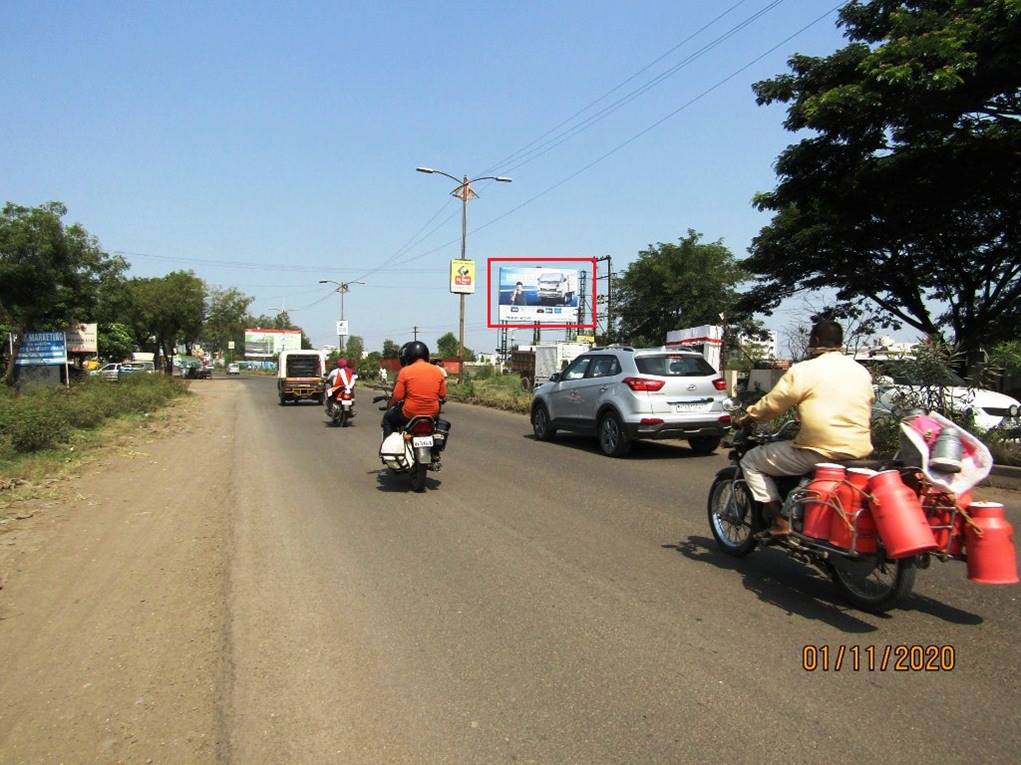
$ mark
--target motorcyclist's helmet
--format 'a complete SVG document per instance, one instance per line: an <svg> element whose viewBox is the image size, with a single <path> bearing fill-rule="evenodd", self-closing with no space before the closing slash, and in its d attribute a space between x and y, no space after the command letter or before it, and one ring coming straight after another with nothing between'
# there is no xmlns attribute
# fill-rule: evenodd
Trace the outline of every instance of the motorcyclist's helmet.
<svg viewBox="0 0 1021 765"><path fill-rule="evenodd" d="M336 360L336 368L340 369L348 367L348 362L345 358L341 357Z"/></svg>
<svg viewBox="0 0 1021 765"><path fill-rule="evenodd" d="M420 359L428 362L430 358L430 353L428 348L423 342L415 340L404 344L401 349L399 355L401 366L406 366Z"/></svg>

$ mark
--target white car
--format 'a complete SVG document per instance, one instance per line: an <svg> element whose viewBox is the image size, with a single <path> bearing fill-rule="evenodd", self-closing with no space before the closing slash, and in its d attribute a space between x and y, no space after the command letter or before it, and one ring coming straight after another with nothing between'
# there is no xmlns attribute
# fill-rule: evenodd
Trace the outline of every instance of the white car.
<svg viewBox="0 0 1021 765"><path fill-rule="evenodd" d="M1021 402L1007 395L986 389L969 387L967 382L948 369L951 385L935 390L958 411L971 413L977 426L983 430L998 428L1005 431L1009 437L1021 437ZM926 392L926 388L917 384L907 376L907 369L892 360L873 361L858 359L873 372L876 396L876 409L883 412L902 411L905 403L912 404Z"/></svg>
<svg viewBox="0 0 1021 765"><path fill-rule="evenodd" d="M118 380L118 373L122 363L109 363L99 368L89 372L89 376L97 376L109 380Z"/></svg>
<svg viewBox="0 0 1021 765"><path fill-rule="evenodd" d="M240 375L240 367L238 363L231 363L227 366L226 373L228 375Z"/></svg>

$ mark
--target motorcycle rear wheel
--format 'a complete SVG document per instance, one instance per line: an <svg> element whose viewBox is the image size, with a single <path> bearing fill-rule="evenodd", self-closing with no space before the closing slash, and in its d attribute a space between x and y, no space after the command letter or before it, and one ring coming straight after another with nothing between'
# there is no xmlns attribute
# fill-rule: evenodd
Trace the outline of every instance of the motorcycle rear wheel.
<svg viewBox="0 0 1021 765"><path fill-rule="evenodd" d="M709 492L707 511L710 529L717 543L724 552L735 557L744 557L754 550L757 544L754 534L759 530L754 509L754 502L746 485L735 481L733 477L721 476L714 481Z"/></svg>
<svg viewBox="0 0 1021 765"><path fill-rule="evenodd" d="M889 560L873 558L860 562L835 559L829 566L831 576L836 587L852 605L861 610L871 613L885 613L893 608L913 590L916 569L913 557L896 560Z"/></svg>
<svg viewBox="0 0 1021 765"><path fill-rule="evenodd" d="M426 477L427 471L427 466L422 463L416 462L412 468L411 477L411 485L413 490L417 492L421 492L425 490Z"/></svg>

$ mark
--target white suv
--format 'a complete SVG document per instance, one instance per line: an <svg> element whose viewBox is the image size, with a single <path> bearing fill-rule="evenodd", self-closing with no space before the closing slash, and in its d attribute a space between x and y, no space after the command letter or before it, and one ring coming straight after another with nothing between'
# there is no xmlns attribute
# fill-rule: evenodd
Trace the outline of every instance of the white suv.
<svg viewBox="0 0 1021 765"><path fill-rule="evenodd" d="M686 439L697 454L709 454L715 450L730 424L730 416L722 407L726 398L725 381L699 353L662 348L642 349L615 346L595 349L576 358L563 372L553 375L549 381L535 389L531 417L535 438L545 441L553 438L559 429L597 434L602 451L610 457L626 456L634 439Z"/></svg>

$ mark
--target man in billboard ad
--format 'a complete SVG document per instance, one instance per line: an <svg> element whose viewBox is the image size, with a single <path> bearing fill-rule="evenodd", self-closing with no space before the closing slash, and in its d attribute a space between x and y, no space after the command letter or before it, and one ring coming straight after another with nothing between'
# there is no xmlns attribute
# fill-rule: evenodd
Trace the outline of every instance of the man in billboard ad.
<svg viewBox="0 0 1021 765"><path fill-rule="evenodd" d="M579 271L570 268L524 267L499 267L499 320L518 322L564 322L566 316L575 314L578 304Z"/></svg>

